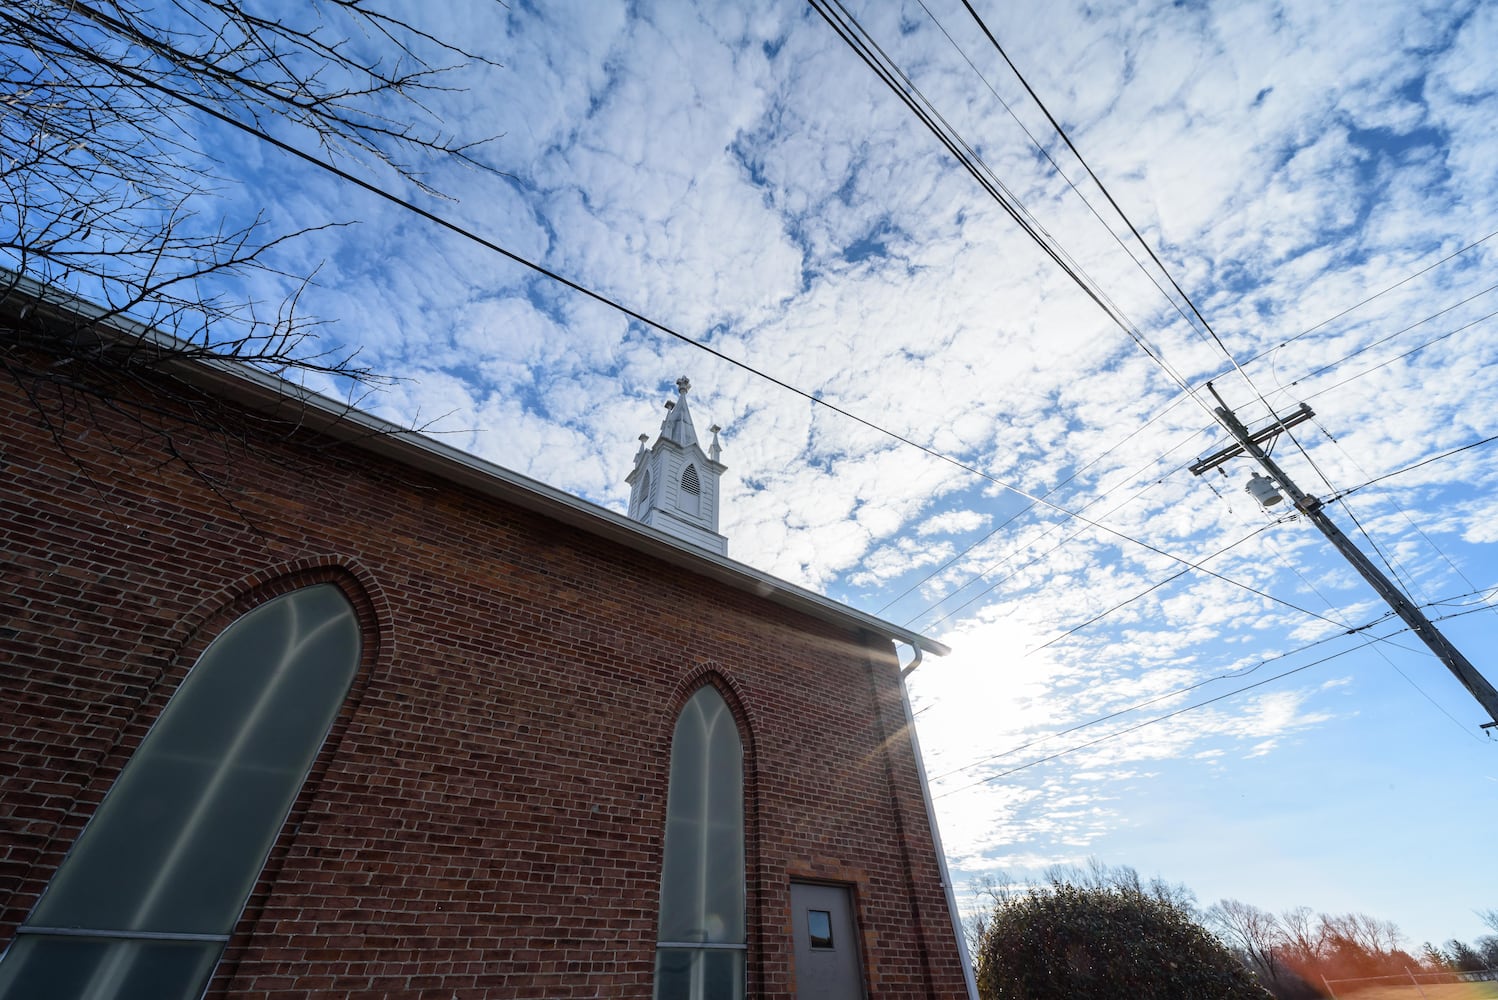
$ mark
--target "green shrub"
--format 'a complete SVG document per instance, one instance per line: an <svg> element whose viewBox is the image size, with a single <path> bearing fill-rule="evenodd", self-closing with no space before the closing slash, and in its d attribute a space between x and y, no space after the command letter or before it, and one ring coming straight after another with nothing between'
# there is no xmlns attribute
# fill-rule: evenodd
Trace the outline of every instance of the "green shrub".
<svg viewBox="0 0 1498 1000"><path fill-rule="evenodd" d="M982 1000L1265 1000L1269 997L1238 960L1179 905L1137 890L1112 886L1078 886L1059 882L1045 889L1033 889L1001 898L986 925L974 960Z"/></svg>

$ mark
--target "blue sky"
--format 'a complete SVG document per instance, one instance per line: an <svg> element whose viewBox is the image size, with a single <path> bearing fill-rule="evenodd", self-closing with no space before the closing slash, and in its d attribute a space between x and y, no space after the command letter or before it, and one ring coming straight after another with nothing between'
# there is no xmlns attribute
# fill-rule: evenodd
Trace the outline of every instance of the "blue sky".
<svg viewBox="0 0 1498 1000"><path fill-rule="evenodd" d="M1317 414L1275 452L1305 491L1329 497L1498 432L1497 324L1498 190L1498 7L1468 2L1283 2L977 5L1012 58L1216 332L1211 338L1177 310L1180 302L956 0L848 3L848 7L1035 221L1133 323L1139 343L1107 319L950 157L810 7L798 2L411 4L411 21L504 63L467 72L432 106L461 137L500 136L483 154L508 177L437 163L427 179L452 200L399 190L442 215L743 362L740 368L640 324L245 138L214 133L204 142L242 184L223 190L223 211L265 208L273 227L356 221L288 247L280 264L320 271L302 307L334 322L325 336L403 381L365 404L524 473L621 511L636 435L656 430L671 381L689 374L698 422L724 426L724 527L732 557L950 643L953 655L927 661L910 681L949 855L959 880L1097 858L1188 884L1205 904L1230 896L1273 910L1361 911L1399 923L1410 945L1484 933L1474 909L1498 906L1498 742L1481 733L1482 710L1411 636L1380 620L1384 607L1307 523L1267 516L1242 491L1248 463L1196 479L1184 467L1224 442L1201 388L1209 378L1250 425L1308 402ZM1353 491L1331 514L1367 551L1375 545L1415 596L1491 679L1498 622L1498 470L1485 445ZM754 368L878 425L876 431L747 371ZM1174 573L1226 547L1202 572Z"/></svg>

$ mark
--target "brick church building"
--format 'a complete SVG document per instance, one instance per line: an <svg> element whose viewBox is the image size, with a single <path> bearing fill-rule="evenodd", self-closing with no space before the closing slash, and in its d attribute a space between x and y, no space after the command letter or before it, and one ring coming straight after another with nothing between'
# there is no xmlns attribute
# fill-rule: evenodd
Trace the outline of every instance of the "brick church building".
<svg viewBox="0 0 1498 1000"><path fill-rule="evenodd" d="M193 1000L198 997L541 998L962 998L972 994L897 655L946 652L939 644L728 559L719 524L720 440L696 432L683 379L655 441L641 437L625 517L228 361L161 354L162 335L117 323L101 332L88 307L28 289L0 298L0 813L0 1000Z"/></svg>

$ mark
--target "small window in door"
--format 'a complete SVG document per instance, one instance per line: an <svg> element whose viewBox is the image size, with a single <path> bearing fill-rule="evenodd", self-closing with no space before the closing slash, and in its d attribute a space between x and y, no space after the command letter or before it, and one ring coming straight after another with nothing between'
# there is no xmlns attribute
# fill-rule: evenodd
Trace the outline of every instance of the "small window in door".
<svg viewBox="0 0 1498 1000"><path fill-rule="evenodd" d="M814 910L808 910L807 915L810 946L815 949L832 949L834 945L832 933L830 911Z"/></svg>

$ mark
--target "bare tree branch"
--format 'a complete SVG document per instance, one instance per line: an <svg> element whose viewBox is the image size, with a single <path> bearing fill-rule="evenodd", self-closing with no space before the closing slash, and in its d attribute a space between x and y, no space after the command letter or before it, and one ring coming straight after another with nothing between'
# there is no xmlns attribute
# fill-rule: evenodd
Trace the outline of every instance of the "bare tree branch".
<svg viewBox="0 0 1498 1000"><path fill-rule="evenodd" d="M129 406L135 433L183 459L170 437L185 411L229 445L244 435L186 388L159 410L149 401L167 385L175 362L228 358L299 383L310 378L354 399L385 381L351 352L335 353L317 344L320 323L302 314L300 300L314 274L293 274L276 260L290 240L340 225L334 221L286 232L271 231L264 218L226 220L213 210L216 195L232 182L202 142L206 123L194 104L372 168L388 170L434 194L425 174L443 162L488 169L478 157L485 138L462 141L448 131L428 100L451 89L451 71L465 64L497 65L487 58L379 8L377 0L320 0L276 5L274 12L236 0L15 0L0 7L0 376L15 383L55 442L66 449L68 424ZM98 309L46 311L38 289L97 304ZM246 290L266 284L291 291L272 305ZM199 463L192 472L216 492L214 469ZM130 328L150 335L120 336Z"/></svg>
<svg viewBox="0 0 1498 1000"><path fill-rule="evenodd" d="M450 71L464 64L493 62L378 8L372 0L323 0L278 6L273 16L235 0L93 0L19 0L0 9L0 267L108 306L101 323L122 315L165 329L181 342L284 372L298 370L360 382L371 374L362 366L310 349L316 325L301 322L292 302L271 310L243 296L249 277L291 278L273 262L283 242L323 227L267 234L263 217L244 223L214 222L207 212L217 187L228 182L199 142L200 117L187 106L190 100L287 136L313 142L335 158L349 157L392 170L431 193L422 168L449 161L487 169L476 154L486 139L460 141L448 132L425 98L449 90Z"/></svg>

